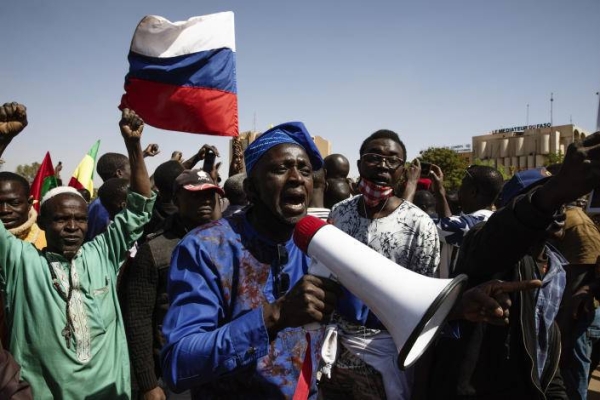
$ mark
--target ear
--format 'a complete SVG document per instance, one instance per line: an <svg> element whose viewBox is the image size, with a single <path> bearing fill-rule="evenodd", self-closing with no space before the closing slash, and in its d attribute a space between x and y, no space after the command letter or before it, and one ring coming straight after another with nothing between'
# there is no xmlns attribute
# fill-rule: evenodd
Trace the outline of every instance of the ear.
<svg viewBox="0 0 600 400"><path fill-rule="evenodd" d="M36 221L38 226L41 230L46 231L46 223L45 218L42 217L41 212L40 212L37 217L37 221Z"/></svg>
<svg viewBox="0 0 600 400"><path fill-rule="evenodd" d="M474 185L473 184L470 190L470 191L473 196L473 197L477 197L479 193L478 187Z"/></svg>
<svg viewBox="0 0 600 400"><path fill-rule="evenodd" d="M28 204L28 211L30 210L33 204L34 200L33 196L31 194L27 200Z"/></svg>
<svg viewBox="0 0 600 400"><path fill-rule="evenodd" d="M250 203L252 203L254 199L258 196L254 182L252 177L246 177L243 182L243 188L247 198Z"/></svg>

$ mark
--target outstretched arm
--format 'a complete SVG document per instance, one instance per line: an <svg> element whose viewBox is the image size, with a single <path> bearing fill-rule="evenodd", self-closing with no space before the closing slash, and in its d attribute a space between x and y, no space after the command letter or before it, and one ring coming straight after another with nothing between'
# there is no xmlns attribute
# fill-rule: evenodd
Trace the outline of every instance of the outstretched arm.
<svg viewBox="0 0 600 400"><path fill-rule="evenodd" d="M484 226L473 230L466 236L460 251L456 272L468 274L470 278L481 281L489 279L492 274L507 271L529 251L532 245L545 238L547 229L556 221L561 206L590 192L600 181L600 131L587 137L582 141L569 145L561 170L541 186L534 189L525 195L517 197L506 206L491 216Z"/></svg>
<svg viewBox="0 0 600 400"><path fill-rule="evenodd" d="M119 123L119 126L127 148L131 171L130 184L130 189L135 192L147 198L152 197L151 184L146 167L140 141L144 125L143 120L133 111L125 108L122 112L122 117Z"/></svg>
<svg viewBox="0 0 600 400"><path fill-rule="evenodd" d="M21 132L28 124L27 117L26 108L24 105L14 102L10 103L6 103L0 107L0 157L2 156L6 148L13 138Z"/></svg>

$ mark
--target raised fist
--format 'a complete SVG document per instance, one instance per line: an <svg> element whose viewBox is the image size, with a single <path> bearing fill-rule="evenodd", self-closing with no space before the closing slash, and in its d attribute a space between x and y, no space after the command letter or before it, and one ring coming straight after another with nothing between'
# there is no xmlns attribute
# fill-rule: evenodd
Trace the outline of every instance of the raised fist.
<svg viewBox="0 0 600 400"><path fill-rule="evenodd" d="M122 117L119 123L121 133L125 140L137 139L138 141L141 137L144 126L143 120L132 110L125 108L122 112Z"/></svg>
<svg viewBox="0 0 600 400"><path fill-rule="evenodd" d="M158 144L152 143L153 144L149 144L143 152L144 157L153 157L160 153L159 146Z"/></svg>
<svg viewBox="0 0 600 400"><path fill-rule="evenodd" d="M183 156L181 151L174 151L171 156L171 160L179 161L181 162Z"/></svg>
<svg viewBox="0 0 600 400"><path fill-rule="evenodd" d="M22 131L28 125L26 110L26 106L15 102L10 103L6 103L0 107L0 133L1 139L11 139Z"/></svg>

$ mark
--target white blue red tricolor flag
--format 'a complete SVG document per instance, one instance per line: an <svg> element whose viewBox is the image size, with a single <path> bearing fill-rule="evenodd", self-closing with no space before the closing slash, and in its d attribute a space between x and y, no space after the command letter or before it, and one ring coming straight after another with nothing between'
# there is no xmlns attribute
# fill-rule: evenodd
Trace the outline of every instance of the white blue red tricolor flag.
<svg viewBox="0 0 600 400"><path fill-rule="evenodd" d="M192 18L186 21L172 22L160 16L145 16L135 30L129 54L130 69L125 80L125 93L122 98L120 108L132 108L149 125L163 129L226 136L238 136L238 116L235 55L234 12L224 12Z"/></svg>

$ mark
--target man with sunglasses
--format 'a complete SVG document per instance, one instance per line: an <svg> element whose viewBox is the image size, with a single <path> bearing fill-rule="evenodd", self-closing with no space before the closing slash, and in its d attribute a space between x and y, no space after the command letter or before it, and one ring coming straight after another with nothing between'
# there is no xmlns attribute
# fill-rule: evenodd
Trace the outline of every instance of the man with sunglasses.
<svg viewBox="0 0 600 400"><path fill-rule="evenodd" d="M358 167L360 175L359 190L361 195L341 202L334 206L330 215L330 221L337 227L397 263L399 268L403 267L427 276L433 276L439 261L439 242L435 224L421 209L394 194L394 188L403 174L406 155L405 146L396 133L389 130L379 130L367 138L361 146ZM397 351L391 337L376 315L371 312L366 305L345 289L335 319L338 324L342 346L340 355L332 370L331 379L323 379L320 384L326 399L366 399L383 398L410 399L412 386L412 370L400 372L395 361Z"/></svg>

